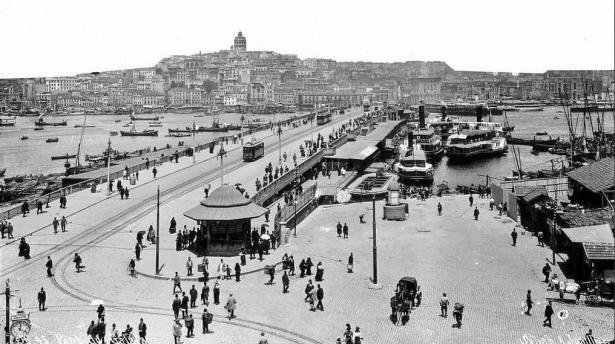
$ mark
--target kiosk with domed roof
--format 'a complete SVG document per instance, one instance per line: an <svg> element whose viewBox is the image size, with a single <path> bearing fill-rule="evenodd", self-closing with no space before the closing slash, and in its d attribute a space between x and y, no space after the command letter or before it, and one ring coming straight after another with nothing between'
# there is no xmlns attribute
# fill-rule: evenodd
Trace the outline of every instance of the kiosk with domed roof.
<svg viewBox="0 0 615 344"><path fill-rule="evenodd" d="M266 213L267 209L260 206L247 199L237 190L233 186L224 185L210 192L209 197L201 201L199 205L185 212L184 216L197 221L199 228L197 234L198 250L197 254L202 255L230 256L238 254L248 244L251 230L251 219L259 217Z"/></svg>

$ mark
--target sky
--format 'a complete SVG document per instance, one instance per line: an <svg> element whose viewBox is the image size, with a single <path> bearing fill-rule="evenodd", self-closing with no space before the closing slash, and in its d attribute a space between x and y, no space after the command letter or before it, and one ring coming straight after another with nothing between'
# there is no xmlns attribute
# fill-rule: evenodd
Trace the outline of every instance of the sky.
<svg viewBox="0 0 615 344"><path fill-rule="evenodd" d="M230 48L237 32L242 31L247 38L248 50L268 50L282 53L297 54L299 58L329 58L340 61L400 62L414 60L445 61L454 69L496 72L543 72L550 69L614 69L614 0L384 0L248 0L244 1L180 0L1 0L0 11L0 78L58 76L89 72L153 66L161 59L170 55L204 53Z"/></svg>

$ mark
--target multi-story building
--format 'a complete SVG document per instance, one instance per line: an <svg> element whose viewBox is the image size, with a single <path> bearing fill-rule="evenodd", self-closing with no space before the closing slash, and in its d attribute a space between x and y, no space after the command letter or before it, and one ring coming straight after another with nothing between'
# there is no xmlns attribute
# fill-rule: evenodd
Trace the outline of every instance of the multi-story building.
<svg viewBox="0 0 615 344"><path fill-rule="evenodd" d="M264 104L265 102L265 87L262 83L254 82L256 83L251 83L249 87L249 96L248 101L250 104L257 105Z"/></svg>
<svg viewBox="0 0 615 344"><path fill-rule="evenodd" d="M46 91L53 93L65 93L71 90L77 89L79 82L77 78L73 77L57 77L53 78L46 78Z"/></svg>
<svg viewBox="0 0 615 344"><path fill-rule="evenodd" d="M183 87L177 87L169 90L169 105L174 107L189 106L201 106L202 103L201 98L201 90Z"/></svg>
<svg viewBox="0 0 615 344"><path fill-rule="evenodd" d="M241 31L237 34L237 35L234 40L234 44L233 45L232 50L242 52L246 52L247 48L247 42L246 37L244 37Z"/></svg>
<svg viewBox="0 0 615 344"><path fill-rule="evenodd" d="M306 108L311 107L314 105L321 105L326 104L335 105L362 104L364 100L372 101L373 97L373 93L361 92L353 92L345 91L337 92L336 91L324 91L300 91L298 95L298 103L300 107Z"/></svg>
<svg viewBox="0 0 615 344"><path fill-rule="evenodd" d="M427 103L432 103L441 101L442 97L441 92L441 78L436 78L423 77L419 78L410 78L401 88L401 100L409 104L418 104L421 100Z"/></svg>

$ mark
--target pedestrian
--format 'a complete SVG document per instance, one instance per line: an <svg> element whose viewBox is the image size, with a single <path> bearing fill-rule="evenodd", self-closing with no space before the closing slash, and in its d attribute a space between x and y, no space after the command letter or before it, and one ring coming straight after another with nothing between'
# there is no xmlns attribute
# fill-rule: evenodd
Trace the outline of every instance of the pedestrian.
<svg viewBox="0 0 615 344"><path fill-rule="evenodd" d="M157 170L155 166L152 171L154 179L155 177L156 179L156 175L158 171Z"/></svg>
<svg viewBox="0 0 615 344"><path fill-rule="evenodd" d="M318 262L316 269L315 281L317 281L318 282L323 280L324 272L324 267L322 263L323 262Z"/></svg>
<svg viewBox="0 0 615 344"><path fill-rule="evenodd" d="M420 286L417 287L416 298L416 307L419 307L421 303L422 299L422 291L420 290Z"/></svg>
<svg viewBox="0 0 615 344"><path fill-rule="evenodd" d="M53 267L53 263L49 255L48 258L48 259L45 266L46 266L47 274L48 277L52 277L53 276L52 271Z"/></svg>
<svg viewBox="0 0 615 344"><path fill-rule="evenodd" d="M307 284L304 291L306 295L306 296L304 299L305 302L308 302L311 295L311 293L314 288L313 283L312 285L312 280L310 279Z"/></svg>
<svg viewBox="0 0 615 344"><path fill-rule="evenodd" d="M227 264L226 267L226 275L225 279L230 280L231 280L231 271L230 264Z"/></svg>
<svg viewBox="0 0 615 344"><path fill-rule="evenodd" d="M187 272L187 276L191 276L193 275L192 271L193 267L193 260L192 262L191 257L188 257L188 259L186 263Z"/></svg>
<svg viewBox="0 0 615 344"><path fill-rule="evenodd" d="M270 279L267 283L268 285L272 285L274 280L275 274L275 266L271 266L268 270L269 275L270 277Z"/></svg>
<svg viewBox="0 0 615 344"><path fill-rule="evenodd" d="M440 202L439 201L437 207L438 215L441 216L442 214L442 206Z"/></svg>
<svg viewBox="0 0 615 344"><path fill-rule="evenodd" d="M8 222L7 229L7 235L8 239L12 239L14 238L13 234L13 230L14 228L11 222Z"/></svg>
<svg viewBox="0 0 615 344"><path fill-rule="evenodd" d="M319 310L324 311L324 307L322 301L324 297L324 291L321 287L319 283L317 287L316 295L318 302L316 306L316 309L321 309Z"/></svg>
<svg viewBox="0 0 615 344"><path fill-rule="evenodd" d="M338 238L339 237L341 237L342 233L342 226L340 222L338 222L336 227L337 229Z"/></svg>
<svg viewBox="0 0 615 344"><path fill-rule="evenodd" d="M213 290L214 304L218 305L221 302L219 301L220 291L219 282L216 280L214 284Z"/></svg>
<svg viewBox="0 0 615 344"><path fill-rule="evenodd" d="M211 333L209 329L209 324L212 322L213 316L212 314L208 312L207 308L205 308L202 315L202 320L203 334L206 334Z"/></svg>
<svg viewBox="0 0 615 344"><path fill-rule="evenodd" d="M62 215L61 221L60 219L61 229L62 232L66 232L66 228L67 220L64 215L63 217Z"/></svg>
<svg viewBox="0 0 615 344"><path fill-rule="evenodd" d="M245 255L245 248L242 248L242 249L240 253L240 261L242 266L245 266L247 263Z"/></svg>
<svg viewBox="0 0 615 344"><path fill-rule="evenodd" d="M138 335L139 333L140 342L146 342L147 326L144 322L143 318L141 318L138 327Z"/></svg>
<svg viewBox="0 0 615 344"><path fill-rule="evenodd" d="M90 335L90 343L96 343L98 342L97 335L97 329L94 321L92 320L86 331L86 333L89 337Z"/></svg>
<svg viewBox="0 0 615 344"><path fill-rule="evenodd" d="M181 330L182 326L179 321L180 320L176 319L174 325L173 323L173 328L174 344L181 344L180 340L181 336Z"/></svg>
<svg viewBox="0 0 615 344"><path fill-rule="evenodd" d="M490 211L493 211L495 205L495 201L492 197L489 202Z"/></svg>
<svg viewBox="0 0 615 344"><path fill-rule="evenodd" d="M288 261L289 271L288 275L290 276L294 276L295 274L295 267L294 258L291 254Z"/></svg>
<svg viewBox="0 0 615 344"><path fill-rule="evenodd" d="M38 200L36 204L37 206L37 213L36 213L37 215L41 213L43 213L43 205L42 201Z"/></svg>
<svg viewBox="0 0 615 344"><path fill-rule="evenodd" d="M543 247L544 247L544 239L543 241L544 235L542 231L540 231L536 234L538 242L538 246Z"/></svg>
<svg viewBox="0 0 615 344"><path fill-rule="evenodd" d="M473 199L474 201L472 194L470 194L468 201L469 199L469 205L470 207L473 206Z"/></svg>
<svg viewBox="0 0 615 344"><path fill-rule="evenodd" d="M477 221L478 221L479 211L477 208L478 207L475 207L474 212L474 220Z"/></svg>
<svg viewBox="0 0 615 344"><path fill-rule="evenodd" d="M269 344L267 339L265 337L265 333L263 332L261 332L261 336L258 344Z"/></svg>
<svg viewBox="0 0 615 344"><path fill-rule="evenodd" d="M345 344L353 344L353 332L352 332L350 324L346 324L346 330L343 335Z"/></svg>
<svg viewBox="0 0 615 344"><path fill-rule="evenodd" d="M525 315L531 315L530 312L531 309L533 305L533 302L531 296L531 290L528 290L527 292L526 301L526 305L527 309L525 313Z"/></svg>
<svg viewBox="0 0 615 344"><path fill-rule="evenodd" d="M347 269L348 273L352 273L353 271L353 265L354 261L353 254L351 251L349 258L348 256L348 260Z"/></svg>
<svg viewBox="0 0 615 344"><path fill-rule="evenodd" d="M129 197L129 191L128 187L125 187L124 189L124 193L125 199L128 199Z"/></svg>
<svg viewBox="0 0 615 344"><path fill-rule="evenodd" d="M140 260L141 249L141 245L140 247L139 243L136 243L135 248L135 255L137 260Z"/></svg>
<svg viewBox="0 0 615 344"><path fill-rule="evenodd" d="M46 293L44 289L44 288L41 287L41 289L38 293L38 297L39 311L45 311L46 309L45 305L46 299Z"/></svg>
<svg viewBox="0 0 615 344"><path fill-rule="evenodd" d="M310 257L308 257L306 261L306 275L312 275L311 270L313 264Z"/></svg>
<svg viewBox="0 0 615 344"><path fill-rule="evenodd" d="M551 318L554 313L552 306L552 301L548 301L548 303L545 308L545 314L544 312L545 318L545 319L543 322L543 326L553 327L552 326Z"/></svg>
<svg viewBox="0 0 615 344"><path fill-rule="evenodd" d="M354 344L361 344L363 339L362 333L360 331L360 327L357 326L353 335L354 337Z"/></svg>
<svg viewBox="0 0 615 344"><path fill-rule="evenodd" d="M121 199L124 199L124 193L125 195L124 190L124 188L121 188L120 190L119 188L120 192Z"/></svg>
<svg viewBox="0 0 615 344"><path fill-rule="evenodd" d="M187 338L191 338L194 337L194 320L191 313L184 321L187 329Z"/></svg>
<svg viewBox="0 0 615 344"><path fill-rule="evenodd" d="M179 315L179 312L181 308L181 301L179 298L178 294L175 294L175 298L172 303L172 307L174 314L175 319L178 319Z"/></svg>
<svg viewBox="0 0 615 344"><path fill-rule="evenodd" d="M238 261L235 265L234 272L235 270L235 278L236 282L240 282L241 268L239 263Z"/></svg>
<svg viewBox="0 0 615 344"><path fill-rule="evenodd" d="M551 272L551 268L548 263L545 263L545 265L542 269L542 272L545 277L545 281L543 282L548 283L549 281L549 276Z"/></svg>
<svg viewBox="0 0 615 344"><path fill-rule="evenodd" d="M515 228L513 228L513 231L511 233L512 241L512 245L513 247L516 246L517 239L518 233L517 233Z"/></svg>
<svg viewBox="0 0 615 344"><path fill-rule="evenodd" d="M58 226L59 222L55 216L52 222L52 223L54 230L54 234L57 234L58 230Z"/></svg>
<svg viewBox="0 0 615 344"><path fill-rule="evenodd" d="M217 272L217 278L220 279L224 279L225 270L226 270L225 264L222 258L219 264L218 263Z"/></svg>
<svg viewBox="0 0 615 344"><path fill-rule="evenodd" d="M185 319L188 315L189 302L189 298L186 294L185 292L182 292L181 306L182 312L182 318L184 318Z"/></svg>
<svg viewBox="0 0 615 344"><path fill-rule="evenodd" d="M227 310L228 314L228 319L230 320L235 317L234 312L235 311L237 302L233 296L233 294L229 294L229 298L227 300L226 304L224 308Z"/></svg>
<svg viewBox="0 0 615 344"><path fill-rule="evenodd" d="M348 227L347 223L344 223L343 230L343 236L346 240L348 237Z"/></svg>
<svg viewBox="0 0 615 344"><path fill-rule="evenodd" d="M446 293L443 293L443 295L440 301L441 312L441 316L443 317L447 317L447 313L449 302L448 298Z"/></svg>
<svg viewBox="0 0 615 344"><path fill-rule="evenodd" d="M192 287L189 292L190 296L190 308L195 308L196 306L196 301L198 296L198 292L195 287L195 285L192 285Z"/></svg>
<svg viewBox="0 0 615 344"><path fill-rule="evenodd" d="M209 303L208 299L209 295L210 288L209 287L207 284L207 281L205 281L201 292L201 300L203 304L204 305L208 305Z"/></svg>
<svg viewBox="0 0 615 344"><path fill-rule="evenodd" d="M76 269L78 273L80 273L82 268L86 267L82 265L82 259L78 253L75 253L73 261L75 264Z"/></svg>
<svg viewBox="0 0 615 344"><path fill-rule="evenodd" d="M305 259L302 259L302 260L299 265L300 271L300 276L302 279L305 275L306 265Z"/></svg>

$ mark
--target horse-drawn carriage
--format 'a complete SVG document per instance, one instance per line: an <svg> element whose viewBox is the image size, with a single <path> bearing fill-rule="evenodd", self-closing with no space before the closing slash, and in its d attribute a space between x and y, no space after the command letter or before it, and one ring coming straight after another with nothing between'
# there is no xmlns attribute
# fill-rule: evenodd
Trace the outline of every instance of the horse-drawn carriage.
<svg viewBox="0 0 615 344"><path fill-rule="evenodd" d="M614 298L615 290L613 281L606 281L602 279L579 283L564 281L560 281L555 274L549 284L551 290L558 292L560 300L564 299L564 295L567 293L574 294L578 300L582 294L585 298L585 303L592 305L598 305L604 300L613 300Z"/></svg>
<svg viewBox="0 0 615 344"><path fill-rule="evenodd" d="M415 303L415 298L417 293L418 285L417 280L413 277L404 277L399 280L395 291L395 295L391 298L391 308L392 312L391 319L396 325L400 319L403 325L409 317L410 312Z"/></svg>

